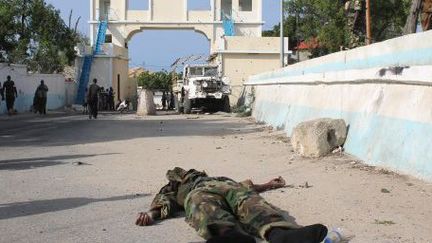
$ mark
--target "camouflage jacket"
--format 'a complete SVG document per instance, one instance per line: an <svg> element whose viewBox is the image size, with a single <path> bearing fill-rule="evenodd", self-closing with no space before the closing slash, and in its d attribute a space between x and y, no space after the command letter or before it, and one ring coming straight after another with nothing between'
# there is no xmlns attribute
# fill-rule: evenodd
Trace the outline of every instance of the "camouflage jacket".
<svg viewBox="0 0 432 243"><path fill-rule="evenodd" d="M161 219L164 219L174 215L176 213L184 210L184 203L187 196L193 189L199 187L200 183L207 181L213 180L226 181L231 181L237 183L233 180L225 177L209 177L205 172L201 172L194 169L191 169L187 171L176 166L173 170L169 170L166 174L166 176L169 182L168 184L161 188L159 192L152 201L150 210L160 210L161 215ZM246 180L246 181L238 183L244 186L250 188L252 184L251 180Z"/></svg>

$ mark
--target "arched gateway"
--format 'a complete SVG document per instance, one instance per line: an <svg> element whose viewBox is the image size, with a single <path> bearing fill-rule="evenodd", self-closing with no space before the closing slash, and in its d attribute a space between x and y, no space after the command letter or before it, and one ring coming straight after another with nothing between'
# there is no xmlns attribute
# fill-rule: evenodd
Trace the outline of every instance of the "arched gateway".
<svg viewBox="0 0 432 243"><path fill-rule="evenodd" d="M195 0L90 0L90 39L93 44L92 48L82 46L78 48L78 56L76 65L80 82L76 103L80 103L89 80L97 78L101 86L108 87L113 87L116 94L116 100L132 97L136 91L136 86L128 80L129 55L128 42L135 34L147 29L191 29L206 36L210 43L210 52L214 57L213 62L220 65L223 73L232 81L234 96L239 96L242 84L248 76L259 72L272 70L278 67L279 42L277 38L262 38L262 0L199 0L208 3L208 10L191 10L190 4ZM134 1L142 2L145 9L135 10L130 8Z"/></svg>

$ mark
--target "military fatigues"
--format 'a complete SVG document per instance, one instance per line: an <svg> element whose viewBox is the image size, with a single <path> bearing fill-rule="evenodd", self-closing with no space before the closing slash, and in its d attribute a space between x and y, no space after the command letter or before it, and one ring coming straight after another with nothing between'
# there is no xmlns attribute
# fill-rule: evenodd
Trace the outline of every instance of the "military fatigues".
<svg viewBox="0 0 432 243"><path fill-rule="evenodd" d="M169 184L162 188L153 201L151 207L152 210L160 210L162 219L168 218L177 212L184 209L186 213L186 220L198 233L203 238L208 239L216 235L219 229L228 227L239 230L243 230L250 234L263 238L268 230L273 227L296 228L293 224L288 222L283 216L282 212L268 203L261 197L246 183L238 183L226 177L208 177L205 173L194 170L184 171L180 168L176 168L167 172L167 178L170 180Z"/></svg>
<svg viewBox="0 0 432 243"><path fill-rule="evenodd" d="M94 83L90 85L90 86L88 89L88 94L87 100L89 108L89 118L93 117L96 118L97 118L98 112L98 105L99 101L98 96L99 96L100 88L97 84Z"/></svg>

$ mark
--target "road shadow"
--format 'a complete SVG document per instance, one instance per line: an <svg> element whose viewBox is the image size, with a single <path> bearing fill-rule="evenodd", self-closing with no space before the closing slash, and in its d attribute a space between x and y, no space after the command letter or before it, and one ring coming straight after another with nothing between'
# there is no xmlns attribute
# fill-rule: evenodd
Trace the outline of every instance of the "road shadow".
<svg viewBox="0 0 432 243"><path fill-rule="evenodd" d="M238 135L256 132L256 127L248 127L243 123L236 120L212 119L185 119L166 119L167 116L153 117L150 119L143 119L132 116L132 119L115 119L119 116L106 116L101 119L95 120L86 120L84 119L58 122L54 121L45 124L39 125L33 129L29 126L22 129L15 128L14 133L8 132L7 129L0 129L0 135L7 135L9 139L0 139L0 147L33 146L39 147L52 146L63 146L104 142L129 140L137 138L199 136L224 136L234 134Z"/></svg>
<svg viewBox="0 0 432 243"><path fill-rule="evenodd" d="M102 202L109 202L125 200L131 200L143 197L149 196L150 194L135 194L131 195L118 196L105 198L90 198L82 197L70 198L66 198L46 200L38 200L32 201L11 203L5 204L0 204L0 220L22 217L41 214L60 211L72 209L88 205L88 204Z"/></svg>
<svg viewBox="0 0 432 243"><path fill-rule="evenodd" d="M52 156L44 157L22 158L18 159L0 160L0 170L25 170L52 166L65 164L70 163L63 160L68 160L86 158L98 156L113 155L119 153L105 153L103 154L90 154L70 155Z"/></svg>

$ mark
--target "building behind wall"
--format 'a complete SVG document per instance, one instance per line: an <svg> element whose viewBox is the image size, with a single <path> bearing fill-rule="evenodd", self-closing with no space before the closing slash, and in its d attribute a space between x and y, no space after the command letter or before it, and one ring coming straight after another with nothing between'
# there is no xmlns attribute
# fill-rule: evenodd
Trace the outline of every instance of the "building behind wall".
<svg viewBox="0 0 432 243"><path fill-rule="evenodd" d="M90 37L92 44L97 37L98 23L102 20L108 21L108 28L102 53L94 58L90 76L90 81L97 77L100 86L113 87L116 92L116 100L135 97L135 93L126 87L131 87L128 83L128 43L135 34L148 29L170 30L183 29L190 29L206 36L210 43L210 55L215 56L213 62L222 66L222 74L228 77L233 87L233 94L230 102L235 105L241 93L243 82L251 75L264 71L268 71L280 67L279 56L280 43L279 38L261 37L263 23L262 18L262 0L199 0L208 2L208 7L203 9L194 9L188 5L198 0L90 0ZM77 60L77 69L82 65L82 56L89 53L89 48L81 48L80 54ZM137 4L142 6L136 8Z"/></svg>

